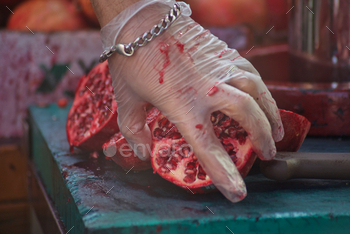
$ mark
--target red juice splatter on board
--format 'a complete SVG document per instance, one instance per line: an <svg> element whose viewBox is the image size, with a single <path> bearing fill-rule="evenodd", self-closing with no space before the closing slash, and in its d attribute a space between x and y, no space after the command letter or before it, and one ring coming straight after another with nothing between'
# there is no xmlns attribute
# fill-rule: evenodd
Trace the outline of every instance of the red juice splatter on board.
<svg viewBox="0 0 350 234"><path fill-rule="evenodd" d="M161 85L164 81L164 77L165 69L169 66L170 62L169 55L169 45L164 43L161 43L160 52L164 54L165 54L165 61L163 65L162 64L162 68L159 72L160 77L159 78L159 82Z"/></svg>
<svg viewBox="0 0 350 234"><path fill-rule="evenodd" d="M207 95L210 96L211 96L220 90L215 86L213 86L209 91Z"/></svg>
<svg viewBox="0 0 350 234"><path fill-rule="evenodd" d="M197 124L195 127L198 129L202 129L203 127L203 125L201 124Z"/></svg>

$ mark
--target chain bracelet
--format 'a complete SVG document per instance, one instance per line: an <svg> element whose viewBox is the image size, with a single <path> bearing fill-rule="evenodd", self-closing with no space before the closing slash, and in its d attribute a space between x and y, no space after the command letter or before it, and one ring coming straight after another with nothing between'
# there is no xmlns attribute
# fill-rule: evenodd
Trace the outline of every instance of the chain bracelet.
<svg viewBox="0 0 350 234"><path fill-rule="evenodd" d="M128 57L132 56L137 48L144 46L154 38L158 36L165 30L169 28L172 23L176 21L181 14L181 9L180 7L176 2L173 7L167 15L161 21L158 25L154 25L152 29L150 31L146 32L141 36L137 38L132 42L128 44L123 44L119 43L119 44L112 46L108 49L105 50L101 55L99 61L101 63L108 59L114 52L116 52L120 54Z"/></svg>

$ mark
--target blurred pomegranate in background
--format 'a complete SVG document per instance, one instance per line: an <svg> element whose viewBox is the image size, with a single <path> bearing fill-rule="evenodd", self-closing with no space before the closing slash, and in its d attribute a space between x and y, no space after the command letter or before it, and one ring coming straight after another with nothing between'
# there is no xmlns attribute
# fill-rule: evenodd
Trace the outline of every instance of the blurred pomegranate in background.
<svg viewBox="0 0 350 234"><path fill-rule="evenodd" d="M0 5L14 5L18 3L24 1L22 0L0 0Z"/></svg>
<svg viewBox="0 0 350 234"><path fill-rule="evenodd" d="M78 3L80 8L89 21L90 22L95 26L99 26L99 23L92 6L90 0L78 0Z"/></svg>
<svg viewBox="0 0 350 234"><path fill-rule="evenodd" d="M7 28L13 30L23 30L28 31L27 27L34 31L50 32L59 31L71 31L75 30L84 29L88 27L86 23L83 18L76 9L73 3L71 3L65 0L52 0L48 1L44 0L31 0L22 3L16 7L13 11L15 13L10 16L7 24Z"/></svg>
<svg viewBox="0 0 350 234"><path fill-rule="evenodd" d="M274 29L278 31L287 30L288 24L288 15L286 14L288 11L288 4L287 0L266 0L268 11L269 24L272 26L270 27L274 26Z"/></svg>
<svg viewBox="0 0 350 234"><path fill-rule="evenodd" d="M266 2L265 0L185 0L190 6L193 13L192 18L200 24L206 27L225 27L232 26L240 24L247 24L255 29L260 30L265 29L268 23L268 12Z"/></svg>

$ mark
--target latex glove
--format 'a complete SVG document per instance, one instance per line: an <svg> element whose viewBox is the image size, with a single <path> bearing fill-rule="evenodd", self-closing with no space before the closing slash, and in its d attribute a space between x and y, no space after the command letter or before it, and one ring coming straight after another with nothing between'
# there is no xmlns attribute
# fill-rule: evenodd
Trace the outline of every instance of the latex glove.
<svg viewBox="0 0 350 234"><path fill-rule="evenodd" d="M152 144L151 133L146 123L145 103L149 102L159 109L177 128L191 146L201 165L218 189L232 202L236 202L246 197L246 188L244 182L234 164L215 135L210 118L211 113L218 110L239 122L247 132L257 155L263 160L270 160L275 156L276 150L274 141L283 139L284 131L276 104L258 73L250 63L239 55L237 51L227 48L227 44L214 36L189 17L191 12L187 4L181 3L183 14L171 27L144 47L140 47L131 58L116 53L109 58L109 66L113 81L113 85L118 108L118 123L123 134L132 147L141 144ZM131 42L158 23L169 11L176 1L152 0L142 0L123 11L102 29L101 35L105 48L117 43L127 43ZM134 148L135 152L141 159L146 160L150 157L149 152ZM213 86L217 86L220 91L210 96L206 95ZM234 64L236 66L230 75L225 76ZM196 124L203 124L203 129L196 129Z"/></svg>

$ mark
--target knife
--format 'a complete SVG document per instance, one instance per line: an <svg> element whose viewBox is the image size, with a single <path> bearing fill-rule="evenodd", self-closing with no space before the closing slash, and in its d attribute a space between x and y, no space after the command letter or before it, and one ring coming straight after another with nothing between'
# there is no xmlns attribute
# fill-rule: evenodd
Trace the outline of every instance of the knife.
<svg viewBox="0 0 350 234"><path fill-rule="evenodd" d="M273 160L269 161L261 161L260 168L263 175L268 178L279 181L285 181L289 179L301 178L324 179L331 179L350 180L350 153L322 153L300 152L278 152Z"/></svg>

